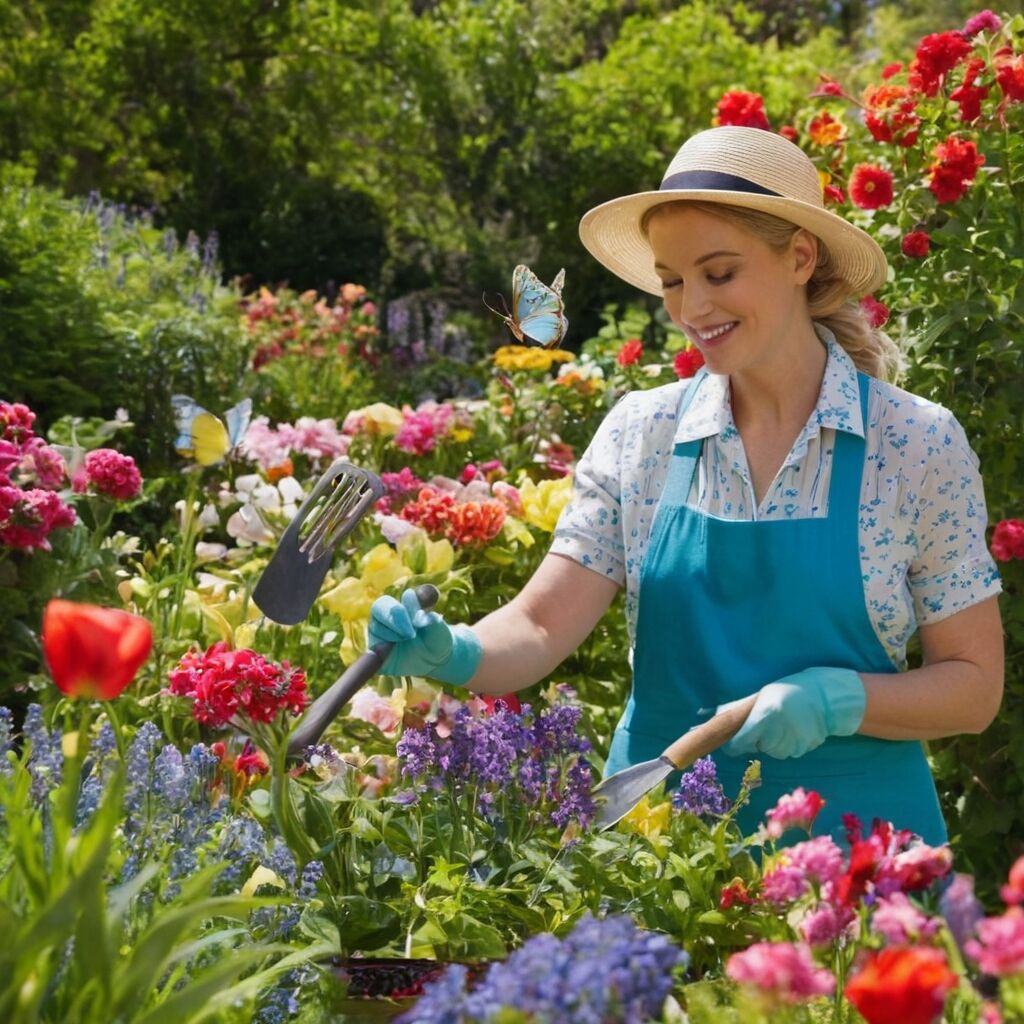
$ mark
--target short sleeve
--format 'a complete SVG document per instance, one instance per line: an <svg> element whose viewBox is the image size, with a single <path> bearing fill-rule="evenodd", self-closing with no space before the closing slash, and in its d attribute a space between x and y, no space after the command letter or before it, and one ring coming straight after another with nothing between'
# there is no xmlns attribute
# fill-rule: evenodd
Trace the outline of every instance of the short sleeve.
<svg viewBox="0 0 1024 1024"><path fill-rule="evenodd" d="M927 431L926 446L921 464L922 476L916 497L914 518L916 552L908 569L908 581L918 625L934 623L1000 592L1002 588L997 568L986 544L987 515L978 458L971 448L961 425L948 410L937 406L938 415Z"/></svg>
<svg viewBox="0 0 1024 1024"><path fill-rule="evenodd" d="M550 551L570 557L584 566L612 579L620 585L625 584L625 548L622 525L621 480L622 447L627 425L629 398L627 394L605 417L576 467L571 499L559 518Z"/></svg>

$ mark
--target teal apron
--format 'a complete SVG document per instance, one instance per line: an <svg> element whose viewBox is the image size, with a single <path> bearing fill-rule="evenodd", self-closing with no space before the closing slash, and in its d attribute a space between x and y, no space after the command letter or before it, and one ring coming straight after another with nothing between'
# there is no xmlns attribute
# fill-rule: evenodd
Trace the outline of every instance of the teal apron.
<svg viewBox="0 0 1024 1024"><path fill-rule="evenodd" d="M850 668L862 673L893 673L897 670L876 635L867 612L860 559L858 520L865 442L855 434L836 429L827 517L792 520L742 521L717 518L685 505L703 441L676 444L640 576L632 693L614 734L605 775L658 755L683 732L708 718L702 710L749 695L774 680L813 666ZM737 819L744 833L753 832L782 795L799 786L816 791L826 800L813 831L845 843L842 815L854 812L868 828L876 816L917 832L931 845L946 842L947 834L922 744L918 741L892 741L858 735L832 738L799 759L713 754L726 795L734 799L749 760L759 757L763 781ZM868 377L858 374L861 408L866 425ZM690 385L679 412L680 420L706 373Z"/></svg>

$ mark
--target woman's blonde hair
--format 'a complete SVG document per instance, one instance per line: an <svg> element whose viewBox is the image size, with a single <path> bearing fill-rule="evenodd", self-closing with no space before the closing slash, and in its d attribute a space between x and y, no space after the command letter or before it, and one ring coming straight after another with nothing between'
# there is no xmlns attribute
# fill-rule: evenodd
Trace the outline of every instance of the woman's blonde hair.
<svg viewBox="0 0 1024 1024"><path fill-rule="evenodd" d="M896 343L884 333L872 327L865 312L857 302L848 283L836 273L833 259L825 243L816 236L818 249L816 268L807 284L807 303L810 316L830 330L860 371L883 380L892 380L902 368L903 357ZM683 200L665 202L647 211L641 222L641 229L646 236L649 222L653 214L668 207L684 206L719 218L754 235L778 252L785 251L799 226L787 220L759 211L712 202Z"/></svg>

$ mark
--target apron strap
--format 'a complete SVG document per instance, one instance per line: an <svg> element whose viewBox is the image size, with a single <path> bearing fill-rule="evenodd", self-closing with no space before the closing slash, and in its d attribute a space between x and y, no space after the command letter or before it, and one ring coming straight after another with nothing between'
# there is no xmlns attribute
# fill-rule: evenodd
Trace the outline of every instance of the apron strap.
<svg viewBox="0 0 1024 1024"><path fill-rule="evenodd" d="M695 439L690 441L675 444L669 473L664 486L662 500L670 506L677 506L685 504L700 455L704 439ZM708 375L706 368L701 368L683 394L677 413L677 424L681 421L683 416L691 404L701 383Z"/></svg>

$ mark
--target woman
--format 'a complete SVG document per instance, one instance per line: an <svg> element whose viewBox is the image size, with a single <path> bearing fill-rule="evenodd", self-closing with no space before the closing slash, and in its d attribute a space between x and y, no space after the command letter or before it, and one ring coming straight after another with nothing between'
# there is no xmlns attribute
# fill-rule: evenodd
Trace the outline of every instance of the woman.
<svg viewBox="0 0 1024 1024"><path fill-rule="evenodd" d="M1003 648L997 598L1001 585L985 542L985 506L976 460L960 426L946 409L883 382L899 355L891 341L870 327L855 300L886 281L883 253L870 237L824 207L818 173L797 145L762 129L722 127L698 133L679 150L658 190L615 199L592 210L581 220L581 239L596 259L625 280L662 297L669 317L702 352L706 366L695 379L628 395L607 416L577 468L573 500L561 517L549 554L517 598L469 628L418 610L413 592L374 603L370 639L398 641L386 671L429 676L491 694L524 688L547 675L587 637L624 584L633 653L633 690L610 747L606 774L656 756L676 737L725 703L758 693L747 723L714 758L727 792L735 793L749 759L761 759L763 781L739 822L752 831L779 796L799 785L817 790L827 801L815 828L843 840L842 814L885 818L937 845L948 838L921 741L986 728L998 710L1003 686ZM906 670L906 643L919 628L924 664Z"/></svg>

